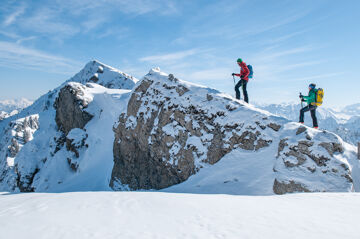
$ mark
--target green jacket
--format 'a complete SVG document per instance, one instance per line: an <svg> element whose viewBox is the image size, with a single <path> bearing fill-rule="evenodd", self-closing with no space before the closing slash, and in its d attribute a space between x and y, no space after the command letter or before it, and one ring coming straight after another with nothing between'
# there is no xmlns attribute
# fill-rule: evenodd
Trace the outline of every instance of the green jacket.
<svg viewBox="0 0 360 239"><path fill-rule="evenodd" d="M303 99L305 99L308 105L309 105L314 102L316 102L316 89L312 89L309 91L309 95L307 96L303 96Z"/></svg>

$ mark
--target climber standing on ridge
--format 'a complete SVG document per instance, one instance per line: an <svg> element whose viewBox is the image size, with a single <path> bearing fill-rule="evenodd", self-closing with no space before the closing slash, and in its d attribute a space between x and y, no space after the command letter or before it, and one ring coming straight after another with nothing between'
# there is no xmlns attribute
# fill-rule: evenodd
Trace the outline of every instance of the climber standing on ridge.
<svg viewBox="0 0 360 239"><path fill-rule="evenodd" d="M232 73L233 78L235 76L240 77L240 79L236 85L235 84L236 99L240 99L240 93L239 89L242 85L242 88L244 96L244 101L248 103L249 103L248 95L246 87L249 79L248 77L250 73L250 71L248 67L244 61L240 58L238 58L237 61L237 63L241 69L240 74Z"/></svg>
<svg viewBox="0 0 360 239"><path fill-rule="evenodd" d="M300 96L299 96L302 102L307 102L308 105L300 110L300 116L299 123L304 123L304 113L308 111L310 111L313 122L313 127L316 129L318 129L318 124L316 116L316 112L317 106L315 103L316 103L316 94L317 90L316 87L315 89L316 85L312 83L309 86L309 92L308 96L303 96L300 92Z"/></svg>

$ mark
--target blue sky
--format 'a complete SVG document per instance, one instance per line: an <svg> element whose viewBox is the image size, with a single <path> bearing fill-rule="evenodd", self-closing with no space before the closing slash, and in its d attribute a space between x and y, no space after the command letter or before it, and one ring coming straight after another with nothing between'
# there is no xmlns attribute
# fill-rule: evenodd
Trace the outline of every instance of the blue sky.
<svg viewBox="0 0 360 239"><path fill-rule="evenodd" d="M234 84L230 73L239 71L235 61L239 56L254 67L254 79L249 82L248 87L250 101L269 103L296 102L300 91L305 93L309 83L313 82L325 89L325 106L337 107L360 102L360 69L359 65L360 47L360 1L354 0L341 1L251 0L225 0L221 1L207 0L112 0L80 0L26 1L2 0L0 7L0 100L24 97L34 99L56 87L76 73L90 60L95 59L140 78L147 73L150 68L158 66L164 71L185 80L215 88L234 95Z"/></svg>

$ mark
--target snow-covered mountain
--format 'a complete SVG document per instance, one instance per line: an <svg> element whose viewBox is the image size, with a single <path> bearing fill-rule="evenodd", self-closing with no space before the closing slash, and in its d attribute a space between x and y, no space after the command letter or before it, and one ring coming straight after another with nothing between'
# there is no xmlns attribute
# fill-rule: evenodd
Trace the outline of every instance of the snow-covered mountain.
<svg viewBox="0 0 360 239"><path fill-rule="evenodd" d="M96 61L87 64L83 70L57 88L40 98L21 112L0 122L0 190L11 191L63 192L67 191L156 189L171 192L218 193L261 195L316 191L345 192L360 190L360 169L355 147L342 141L338 136L330 132L315 130L254 107L216 90L177 79L174 75L161 72L158 68L153 69L139 81L120 71Z"/></svg>
<svg viewBox="0 0 360 239"><path fill-rule="evenodd" d="M335 110L330 108L318 107L317 112L318 123L320 128L331 131L339 135L343 139L348 142L357 146L357 142L360 142L360 104L353 104L355 105L350 105L341 109ZM299 111L301 108L301 104L289 104L285 103L281 104L258 104L254 104L259 108L266 110L272 113L296 122L299 120ZM312 127L312 122L311 117L308 112L305 116L305 124Z"/></svg>

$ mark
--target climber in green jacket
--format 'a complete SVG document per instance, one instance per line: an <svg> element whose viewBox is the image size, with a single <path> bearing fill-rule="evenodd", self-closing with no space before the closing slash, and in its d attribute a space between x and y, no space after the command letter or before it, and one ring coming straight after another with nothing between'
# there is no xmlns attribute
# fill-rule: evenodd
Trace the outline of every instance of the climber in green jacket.
<svg viewBox="0 0 360 239"><path fill-rule="evenodd" d="M308 96L302 96L304 95L300 94L300 99L308 104L307 106L302 108L300 111L300 117L299 122L303 124L304 122L304 113L308 111L310 111L313 122L313 127L317 129L318 128L318 124L316 116L316 111L317 107L315 103L316 101L316 85L312 83L309 86L309 92Z"/></svg>

